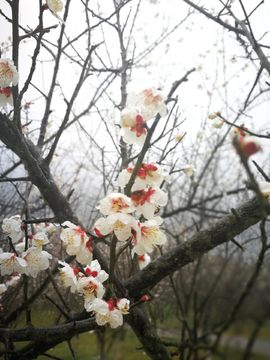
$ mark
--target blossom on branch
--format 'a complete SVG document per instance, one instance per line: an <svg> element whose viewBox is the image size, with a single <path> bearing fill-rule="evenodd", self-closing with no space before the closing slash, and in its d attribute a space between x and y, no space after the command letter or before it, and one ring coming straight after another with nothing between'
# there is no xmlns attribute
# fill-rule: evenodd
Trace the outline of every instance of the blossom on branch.
<svg viewBox="0 0 270 360"><path fill-rule="evenodd" d="M105 293L105 289L102 284L102 283L97 280L96 277L91 276L85 277L84 275L78 280L77 287L77 291L82 294L83 294L84 298L84 306L87 311L88 308L91 303L97 298L102 299Z"/></svg>
<svg viewBox="0 0 270 360"><path fill-rule="evenodd" d="M43 270L46 270L49 266L49 259L52 259L52 255L50 254L46 251L40 251L40 249L34 246L29 248L26 252L23 252L22 257L27 263L27 267L25 269L25 273L26 275L30 275L35 278L36 278L39 272Z"/></svg>
<svg viewBox="0 0 270 360"><path fill-rule="evenodd" d="M64 267L60 268L59 268L64 285L66 287L70 286L70 291L74 294L77 289L77 276L76 276L79 272L80 269L75 269L70 265L63 261L60 261L59 259L58 263Z"/></svg>
<svg viewBox="0 0 270 360"><path fill-rule="evenodd" d="M120 310L116 307L113 299L111 299L107 302L104 300L97 298L93 301L93 302L87 309L88 313L89 312L93 311L95 313L96 321L98 325L102 326L108 323L113 328L117 328L117 327L122 325L123 323L123 316Z"/></svg>
<svg viewBox="0 0 270 360"><path fill-rule="evenodd" d="M186 164L184 167L185 171L187 176L190 177L192 176L195 170L195 165L193 164Z"/></svg>
<svg viewBox="0 0 270 360"><path fill-rule="evenodd" d="M142 118L146 121L154 117L158 112L162 117L166 115L166 106L164 101L166 100L166 95L159 90L152 87L139 92L132 92L128 95L127 100L128 105L134 106L136 107L140 107L141 111Z"/></svg>
<svg viewBox="0 0 270 360"><path fill-rule="evenodd" d="M19 241L24 235L23 229L24 227L23 223L22 223L20 215L16 215L9 218L7 218L3 220L2 230L11 238L13 243L15 243Z"/></svg>
<svg viewBox="0 0 270 360"><path fill-rule="evenodd" d="M41 249L43 245L45 245L49 243L49 240L46 234L42 232L39 232L35 234L32 237L33 245L36 245L37 247L37 248Z"/></svg>
<svg viewBox="0 0 270 360"><path fill-rule="evenodd" d="M119 212L127 214L133 212L135 209L130 198L123 194L119 193L112 193L101 200L99 206L97 207L103 215L108 215L113 214L117 212Z"/></svg>
<svg viewBox="0 0 270 360"><path fill-rule="evenodd" d="M47 6L47 7L52 13L55 17L63 23L65 22L63 20L57 13L62 11L63 5L62 1L60 0L46 0Z"/></svg>
<svg viewBox="0 0 270 360"><path fill-rule="evenodd" d="M3 87L2 89L0 86L0 106L4 106L8 103L9 105L13 106L13 97L11 89L7 87Z"/></svg>
<svg viewBox="0 0 270 360"><path fill-rule="evenodd" d="M144 121L141 115L137 115L136 118L136 123L135 125L130 127L131 128L125 128L123 139L126 143L130 144L134 144L135 143L139 146L143 146L144 143L146 138L146 131L145 127L146 121Z"/></svg>
<svg viewBox="0 0 270 360"><path fill-rule="evenodd" d="M9 86L11 82L15 87L18 83L18 73L16 68L12 60L0 58L0 88L5 88Z"/></svg>
<svg viewBox="0 0 270 360"><path fill-rule="evenodd" d="M24 258L17 257L15 253L1 253L0 256L0 264L1 274L2 276L6 275L10 275L14 273L18 273L22 274L25 273L27 265L28 265Z"/></svg>
<svg viewBox="0 0 270 360"><path fill-rule="evenodd" d="M263 195L263 196L267 198L268 202L270 201L270 183L265 181L263 182L261 182L257 185L259 185L259 189Z"/></svg>
<svg viewBox="0 0 270 360"><path fill-rule="evenodd" d="M143 255L139 255L138 258L140 270L144 269L151 261L151 259L149 255L147 254L141 254Z"/></svg>

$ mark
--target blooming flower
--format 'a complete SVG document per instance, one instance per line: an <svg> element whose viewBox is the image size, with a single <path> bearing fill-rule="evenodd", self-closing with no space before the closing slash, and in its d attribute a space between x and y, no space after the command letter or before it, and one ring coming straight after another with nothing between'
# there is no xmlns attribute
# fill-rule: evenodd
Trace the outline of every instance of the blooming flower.
<svg viewBox="0 0 270 360"><path fill-rule="evenodd" d="M51 223L37 223L36 225L35 223L34 229L35 227L35 232L44 232L48 234L49 235L51 235L56 229L56 227Z"/></svg>
<svg viewBox="0 0 270 360"><path fill-rule="evenodd" d="M11 81L14 86L16 86L18 83L18 73L16 68L12 60L0 58L0 86L1 88L5 88L10 85Z"/></svg>
<svg viewBox="0 0 270 360"><path fill-rule="evenodd" d="M149 255L147 254L141 254L143 255L139 255L138 258L140 270L144 269L151 261L151 259Z"/></svg>
<svg viewBox="0 0 270 360"><path fill-rule="evenodd" d="M36 245L37 247L37 248L41 249L43 245L45 245L49 243L49 240L46 234L42 232L39 232L35 234L32 237L33 245Z"/></svg>
<svg viewBox="0 0 270 360"><path fill-rule="evenodd" d="M79 269L75 269L70 265L63 261L60 261L59 259L58 263L64 267L60 268L59 268L64 285L66 287L70 286L70 291L75 294L75 290L77 290L77 275L79 271Z"/></svg>
<svg viewBox="0 0 270 360"><path fill-rule="evenodd" d="M10 218L7 219L7 218L3 220L3 223L2 228L5 233L7 233L14 243L18 242L24 235L23 228L24 226L21 221L21 217L19 215L15 215Z"/></svg>
<svg viewBox="0 0 270 360"><path fill-rule="evenodd" d="M131 128L125 128L123 139L126 143L132 144L136 143L139 146L143 146L146 136L146 131L145 127L146 121L143 121L143 119L141 115L137 115L136 117L136 121L135 125L130 127Z"/></svg>
<svg viewBox="0 0 270 360"><path fill-rule="evenodd" d="M98 261L99 260L92 260L90 267L89 265L84 269L89 276L91 275L97 279L100 283L102 283L108 279L108 274L103 270L102 270L100 265ZM95 274L93 276L93 273L97 273Z"/></svg>
<svg viewBox="0 0 270 360"><path fill-rule="evenodd" d="M162 116L166 116L166 106L164 102L166 100L166 96L162 92L152 87L139 92L133 92L128 95L127 102L128 104L136 107L140 107L141 111L142 118L146 121L154 117L158 112Z"/></svg>
<svg viewBox="0 0 270 360"><path fill-rule="evenodd" d="M63 5L63 4L61 0L46 0L47 4L47 5L49 9L55 17L63 23L65 22L63 20L57 13L62 11Z"/></svg>
<svg viewBox="0 0 270 360"><path fill-rule="evenodd" d="M130 106L128 106L121 111L121 117L120 124L122 128L129 128L135 126L136 126L136 118L139 113L139 111L136 107Z"/></svg>
<svg viewBox="0 0 270 360"><path fill-rule="evenodd" d="M163 180L162 168L157 164L153 163L149 164L142 163L142 164L136 176L135 181L132 187L132 191L142 190L146 188L148 184L149 185L153 185L154 186L160 184ZM134 169L135 164L133 167L123 170L119 175L119 186L124 188L126 184L127 184Z"/></svg>
<svg viewBox="0 0 270 360"><path fill-rule="evenodd" d="M190 177L192 176L194 171L195 171L195 165L191 164L187 164L184 166L185 172L186 170L186 174L189 178Z"/></svg>
<svg viewBox="0 0 270 360"><path fill-rule="evenodd" d="M81 227L75 225L68 221L67 221L62 224L62 226L67 226L67 228L63 229L61 233L60 238L68 248L66 250L69 255L76 255L77 261L83 264L90 264L92 260L92 249L91 244L92 238L87 236L85 231L81 229Z"/></svg>
<svg viewBox="0 0 270 360"><path fill-rule="evenodd" d="M22 254L22 253L25 249L25 243L24 238L22 241L21 239L17 245L16 243L15 249L18 254Z"/></svg>
<svg viewBox="0 0 270 360"><path fill-rule="evenodd" d="M269 202L270 200L270 183L268 182L261 182L257 185L259 185L259 188L264 197L266 197Z"/></svg>
<svg viewBox="0 0 270 360"><path fill-rule="evenodd" d="M98 207L100 211L103 215L109 215L118 212L125 213L125 214L133 212L135 209L130 198L123 194L119 193L112 193L101 200L99 205Z"/></svg>
<svg viewBox="0 0 270 360"><path fill-rule="evenodd" d="M7 288L8 287L11 286L15 286L19 281L21 277L22 276L18 273L13 274L6 283Z"/></svg>
<svg viewBox="0 0 270 360"><path fill-rule="evenodd" d="M137 215L139 215L143 214L143 215L146 219L150 219L153 218L156 211L156 207L159 206L165 206L167 203L168 199L168 195L164 192L158 187L150 187L144 190L137 191L132 195L131 199L133 203L136 208Z"/></svg>
<svg viewBox="0 0 270 360"><path fill-rule="evenodd" d="M136 233L134 244L134 248L132 250L132 255L133 257L135 252L139 255L143 255L143 254L151 252L153 250L153 246L160 245L164 244L166 241L166 236L163 231L161 231L158 227L159 224L160 226L160 217L156 218L158 219L149 220L143 223L139 224L139 229Z"/></svg>
<svg viewBox="0 0 270 360"><path fill-rule="evenodd" d="M38 273L43 270L46 270L49 266L49 259L52 259L52 255L50 254L46 251L40 251L40 249L34 246L29 248L28 249L28 250L22 254L22 258L27 262L27 266L25 269L25 274L28 275L30 274L32 277L36 278Z"/></svg>
<svg viewBox="0 0 270 360"><path fill-rule="evenodd" d="M252 155L256 153L261 150L261 147L257 137L253 136L239 136L237 140L240 147L245 157L247 158Z"/></svg>
<svg viewBox="0 0 270 360"><path fill-rule="evenodd" d="M0 106L4 106L8 103L9 105L13 106L13 98L11 89L10 89L6 87L1 88L0 86Z"/></svg>
<svg viewBox="0 0 270 360"><path fill-rule="evenodd" d="M115 213L115 214L110 215L106 218L107 219L103 218L98 219L94 226L96 233L102 236L104 236L108 234L113 231L114 231L116 237L117 237L119 241L126 241L132 234L132 229L137 227L137 224L135 220L131 215L119 213Z"/></svg>
<svg viewBox="0 0 270 360"><path fill-rule="evenodd" d="M128 299L124 298L120 299L118 299L116 304L117 306L117 307L123 315L128 314L129 307L130 301Z"/></svg>
<svg viewBox="0 0 270 360"><path fill-rule="evenodd" d="M78 281L77 286L77 290L78 292L83 294L84 296L84 306L87 311L88 308L91 303L97 298L102 299L105 293L105 289L102 284L96 278L92 276L87 276L89 277L81 277Z"/></svg>
<svg viewBox="0 0 270 360"><path fill-rule="evenodd" d="M112 328L115 328L122 325L123 323L123 316L120 310L115 307L114 300L110 299L108 303L104 300L97 298L90 305L87 309L88 312L92 312L91 311L95 312L96 321L98 325L102 326L106 324L107 323L109 323Z"/></svg>
<svg viewBox="0 0 270 360"><path fill-rule="evenodd" d="M2 276L7 275L5 274L10 275L17 272L21 274L25 273L27 265L27 262L23 259L19 257L17 257L15 253L1 253L0 255L0 259L1 267L0 265L1 270L1 274Z"/></svg>

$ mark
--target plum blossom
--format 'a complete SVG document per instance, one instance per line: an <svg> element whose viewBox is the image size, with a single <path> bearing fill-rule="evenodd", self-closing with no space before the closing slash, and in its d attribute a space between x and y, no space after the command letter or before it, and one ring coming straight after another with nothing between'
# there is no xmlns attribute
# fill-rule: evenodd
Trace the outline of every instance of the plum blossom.
<svg viewBox="0 0 270 360"><path fill-rule="evenodd" d="M7 288L6 284L2 283L4 284L0 284L0 295L2 295L7 289Z"/></svg>
<svg viewBox="0 0 270 360"><path fill-rule="evenodd" d="M62 224L62 226L67 226L67 228L63 229L61 233L60 238L68 248L66 250L69 255L76 255L77 261L83 264L90 264L92 260L92 253L93 251L91 245L92 238L87 236L85 231L81 229L79 225L77 226L68 221L67 221Z"/></svg>
<svg viewBox="0 0 270 360"><path fill-rule="evenodd" d="M245 157L247 158L252 155L256 153L261 150L261 147L257 137L253 136L241 136L237 138L237 141Z"/></svg>
<svg viewBox="0 0 270 360"><path fill-rule="evenodd" d="M8 59L0 58L0 88L5 88L9 86L11 82L15 87L18 83L18 73L16 68L12 60Z"/></svg>
<svg viewBox="0 0 270 360"><path fill-rule="evenodd" d="M137 224L135 220L131 215L119 213L109 215L105 220L105 218L101 218L97 220L94 227L95 232L100 236L104 236L108 234L113 231L114 231L115 235L119 241L126 241L132 234L132 229L136 228Z"/></svg>
<svg viewBox="0 0 270 360"><path fill-rule="evenodd" d="M34 227L35 228L35 232L44 232L48 235L51 235L56 229L56 227L51 223L36 223Z"/></svg>
<svg viewBox="0 0 270 360"><path fill-rule="evenodd" d="M212 127L217 128L218 128L218 129L222 127L224 123L224 121L218 118L219 119L215 119L213 122Z"/></svg>
<svg viewBox="0 0 270 360"><path fill-rule="evenodd" d="M49 243L49 240L46 234L42 232L39 232L33 235L32 236L33 245L37 246L37 248L41 249L43 245L45 245Z"/></svg>
<svg viewBox="0 0 270 360"><path fill-rule="evenodd" d="M134 106L136 107L140 107L141 111L142 118L146 121L154 117L158 112L162 117L166 115L166 107L165 103L166 97L161 91L151 87L139 92L132 92L128 95L127 100L128 105Z"/></svg>
<svg viewBox="0 0 270 360"><path fill-rule="evenodd" d="M22 276L18 273L13 274L6 283L7 288L8 287L11 286L15 286L19 281L21 277Z"/></svg>
<svg viewBox="0 0 270 360"><path fill-rule="evenodd" d="M27 265L27 262L23 259L19 257L17 257L15 253L1 253L0 256L0 260L1 266L0 264L1 274L2 276L6 275L10 275L17 272L21 274L25 273Z"/></svg>
<svg viewBox="0 0 270 360"><path fill-rule="evenodd" d="M0 106L6 106L4 105L8 104L12 106L13 106L13 97L11 89L7 87L0 88Z"/></svg>
<svg viewBox="0 0 270 360"><path fill-rule="evenodd" d="M87 311L88 308L91 303L97 298L102 299L105 293L105 289L102 284L93 275L96 275L96 272L89 276L87 277L83 276L78 280L77 287L77 291L82 294L83 294L84 298L84 306Z"/></svg>
<svg viewBox="0 0 270 360"><path fill-rule="evenodd" d="M144 190L137 191L132 195L131 199L136 209L137 216L142 214L146 219L151 219L153 218L156 211L156 207L161 206L165 206L167 203L168 199L168 195L164 192L158 187L150 187Z"/></svg>
<svg viewBox="0 0 270 360"><path fill-rule="evenodd" d="M147 254L141 254L143 255L139 255L138 258L140 270L144 269L151 261L151 259L149 255Z"/></svg>
<svg viewBox="0 0 270 360"><path fill-rule="evenodd" d="M89 265L84 269L89 276L91 275L95 277L100 283L102 283L108 279L108 274L103 270L102 270L100 265L98 261L99 260L92 260L90 267Z"/></svg>
<svg viewBox="0 0 270 360"><path fill-rule="evenodd" d="M270 183L263 181L265 182L261 182L257 185L259 185L259 188L264 197L266 197L269 203L270 199Z"/></svg>
<svg viewBox="0 0 270 360"><path fill-rule="evenodd" d="M155 186L159 184L163 181L163 176L162 169L160 165L154 163L148 164L142 163L142 164L136 176L135 181L132 187L131 191L143 190L148 186L146 185L151 185ZM133 167L123 170L119 175L119 186L121 187L125 187L125 186L128 182L134 169L135 165Z"/></svg>
<svg viewBox="0 0 270 360"><path fill-rule="evenodd" d="M63 23L65 22L63 20L57 13L62 11L63 5L63 4L61 0L46 0L48 9L50 10L55 17Z"/></svg>
<svg viewBox="0 0 270 360"><path fill-rule="evenodd" d="M136 107L132 106L128 106L121 111L121 117L120 124L122 128L129 128L135 126L136 126L136 118L138 114L139 116L139 111Z"/></svg>
<svg viewBox="0 0 270 360"><path fill-rule="evenodd" d="M130 305L130 301L128 299L124 298L120 299L118 299L116 304L117 306L117 307L123 315L128 314L128 312Z"/></svg>
<svg viewBox="0 0 270 360"><path fill-rule="evenodd" d="M23 229L24 227L23 223L22 223L20 215L16 215L9 218L7 218L3 220L3 223L2 228L5 233L7 233L14 243L18 242L24 235Z"/></svg>
<svg viewBox="0 0 270 360"><path fill-rule="evenodd" d="M190 177L192 176L195 170L195 165L193 164L186 164L184 167L185 171L187 176Z"/></svg>
<svg viewBox="0 0 270 360"><path fill-rule="evenodd" d="M115 307L114 299L110 299L108 303L104 300L97 298L90 305L87 309L88 312L92 312L91 311L95 312L96 321L98 325L102 326L108 323L109 323L112 328L117 328L117 327L122 325L123 323L123 316L120 310Z"/></svg>
<svg viewBox="0 0 270 360"><path fill-rule="evenodd" d="M16 244L15 249L18 254L22 254L23 251L25 251L25 243L24 239L22 240L21 240Z"/></svg>
<svg viewBox="0 0 270 360"><path fill-rule="evenodd" d="M99 206L97 207L103 215L110 215L119 212L127 214L133 212L135 209L130 198L123 194L119 193L112 193L101 200Z"/></svg>
<svg viewBox="0 0 270 360"><path fill-rule="evenodd" d="M26 275L30 275L35 278L36 278L39 272L43 270L46 270L49 266L49 259L52 259L52 255L50 254L46 251L40 251L40 249L34 246L29 248L26 252L23 252L22 256L23 260L25 260L27 264L27 266L25 269L25 273Z"/></svg>
<svg viewBox="0 0 270 360"><path fill-rule="evenodd" d="M60 268L59 268L64 285L66 287L70 286L70 291L74 294L77 289L77 276L76 276L79 272L80 269L78 268L75 269L70 265L63 261L60 261L59 259L58 263L64 267Z"/></svg>
<svg viewBox="0 0 270 360"><path fill-rule="evenodd" d="M152 252L154 246L164 244L166 241L166 236L164 232L158 227L162 221L160 217L156 217L156 219L146 221L146 222L139 224L139 229L136 233L134 244L134 248L132 250L132 257L136 252L138 255L142 255L146 253Z"/></svg>
<svg viewBox="0 0 270 360"><path fill-rule="evenodd" d="M124 141L129 144L133 144L135 143L139 146L143 146L144 143L146 138L146 131L145 127L146 121L144 121L141 115L137 115L136 117L136 121L135 125L130 127L131 128L125 128L123 138Z"/></svg>

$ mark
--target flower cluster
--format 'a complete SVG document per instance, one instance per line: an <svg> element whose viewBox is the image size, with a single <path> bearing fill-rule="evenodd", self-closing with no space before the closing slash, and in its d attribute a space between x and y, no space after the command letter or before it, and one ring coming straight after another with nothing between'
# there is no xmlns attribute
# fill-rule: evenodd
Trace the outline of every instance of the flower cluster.
<svg viewBox="0 0 270 360"><path fill-rule="evenodd" d="M156 215L157 210L161 206L166 206L168 199L167 194L161 190L159 186L164 179L164 174L160 165L153 163L149 164L143 162L136 176L132 189L133 192L130 198L120 193L110 194L100 202L99 209L101 213L108 217L98 219L95 225L95 232L102 237L113 231L119 241L126 241L131 238L133 244L132 257L136 252L139 256L152 251L154 246L164 244L166 240L165 234L159 227L162 223L162 219ZM119 176L119 186L125 187L129 180L134 170L134 166L121 172ZM134 216L138 216L144 222L141 222ZM132 216L133 211L136 213Z"/></svg>
<svg viewBox="0 0 270 360"><path fill-rule="evenodd" d="M26 226L22 223L20 215L16 215L4 220L3 221L2 229L15 245L16 254L15 252L2 252L0 255L0 263L1 275L10 275L16 273L30 275L35 278L40 271L49 268L49 260L53 257L46 251L42 250L44 245L49 243L48 235L52 233L55 229L52 224L46 224L38 228L39 232L37 232L28 236L28 241L30 245L27 250L25 247L25 242L23 238L24 234L23 228Z"/></svg>
<svg viewBox="0 0 270 360"><path fill-rule="evenodd" d="M152 87L139 92L133 92L128 95L127 102L127 107L122 110L120 124L123 130L124 130L123 139L126 143L133 144L135 143L140 146L143 146L147 134L146 129L146 122L154 117L158 113L162 116L166 116L166 107L165 103L166 97L162 92Z"/></svg>
<svg viewBox="0 0 270 360"><path fill-rule="evenodd" d="M13 101L12 92L10 88L9 87L11 83L15 86L18 84L18 73L16 68L12 60L8 59L0 59L0 106L5 106L8 102L12 107L13 105Z"/></svg>

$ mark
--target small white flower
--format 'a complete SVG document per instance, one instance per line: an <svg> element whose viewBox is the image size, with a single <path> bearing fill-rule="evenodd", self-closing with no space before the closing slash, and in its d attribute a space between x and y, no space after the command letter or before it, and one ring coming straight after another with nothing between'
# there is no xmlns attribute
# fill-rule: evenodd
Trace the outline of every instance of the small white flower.
<svg viewBox="0 0 270 360"><path fill-rule="evenodd" d="M162 92L152 87L139 92L133 92L128 95L127 102L128 104L136 107L140 107L141 111L142 118L146 121L153 118L158 112L162 117L166 115L166 107L165 103L166 97Z"/></svg>
<svg viewBox="0 0 270 360"><path fill-rule="evenodd" d="M1 295L7 290L7 286L3 283L4 284L0 284L0 295Z"/></svg>
<svg viewBox="0 0 270 360"><path fill-rule="evenodd" d="M100 265L98 261L99 260L93 260L90 266L88 266L84 269L89 276L93 273L97 272L97 276L95 273L95 278L101 283L102 283L108 279L108 274L103 270L102 270ZM94 276L93 274L92 276Z"/></svg>
<svg viewBox="0 0 270 360"><path fill-rule="evenodd" d="M123 194L119 193L112 193L100 201L100 203L98 207L100 211L103 215L109 215L118 212L125 213L125 214L133 212L135 209L130 198Z"/></svg>
<svg viewBox="0 0 270 360"><path fill-rule="evenodd" d="M8 59L0 58L0 86L1 88L5 88L9 86L11 82L15 87L18 83L18 73L16 68L12 60Z"/></svg>
<svg viewBox="0 0 270 360"><path fill-rule="evenodd" d="M63 23L65 22L63 20L57 13L62 11L63 5L63 4L61 0L46 0L47 4L47 5L49 9L55 17Z"/></svg>
<svg viewBox="0 0 270 360"><path fill-rule="evenodd" d="M85 277L86 276L79 278L77 285L77 290L78 292L83 294L84 296L84 305L85 309L88 309L89 305L97 298L102 299L105 293L105 289L103 286L95 277L91 276Z"/></svg>
<svg viewBox="0 0 270 360"><path fill-rule="evenodd" d="M64 285L66 287L70 286L70 291L74 294L77 288L77 280L76 273L80 272L72 267L72 266L63 261L60 261L59 259L58 263L64 267L60 268L59 268Z"/></svg>
<svg viewBox="0 0 270 360"><path fill-rule="evenodd" d="M10 277L8 281L7 280L6 285L7 287L11 286L15 286L19 281L21 277L22 276L18 273L15 273L14 275Z"/></svg>
<svg viewBox="0 0 270 360"><path fill-rule="evenodd" d="M22 254L23 251L25 251L25 242L24 240L22 241L17 244L16 243L15 249L18 254Z"/></svg>
<svg viewBox="0 0 270 360"><path fill-rule="evenodd" d="M121 118L120 123L121 127L125 128L129 128L133 126L136 126L136 117L139 113L139 109L138 111L137 108L132 106L131 106L124 108L121 112Z"/></svg>
<svg viewBox="0 0 270 360"><path fill-rule="evenodd" d="M187 164L184 166L185 172L186 170L186 175L189 177L191 177L193 174L195 170L195 165L193 164Z"/></svg>
<svg viewBox="0 0 270 360"><path fill-rule="evenodd" d="M42 248L42 246L48 244L49 242L49 240L46 234L42 232L39 232L34 235L33 236L32 241L33 239L33 245L35 245L39 248Z"/></svg>
<svg viewBox="0 0 270 360"><path fill-rule="evenodd" d="M1 88L0 86L0 106L5 106L7 104L11 105L9 106L14 106L13 103L13 98L12 91L8 88L7 87Z"/></svg>
<svg viewBox="0 0 270 360"><path fill-rule="evenodd" d="M149 255L147 254L141 254L143 255L139 255L138 258L140 270L144 269L151 261L151 259Z"/></svg>
<svg viewBox="0 0 270 360"><path fill-rule="evenodd" d="M118 299L116 304L117 306L117 307L123 315L128 314L129 307L130 305L130 301L128 299L124 298L120 299Z"/></svg>
<svg viewBox="0 0 270 360"><path fill-rule="evenodd" d="M46 270L49 266L49 259L52 259L52 255L45 251L40 251L40 249L39 248L32 246L34 247L30 247L27 251L22 254L23 259L27 262L27 266L25 269L25 274L28 275L30 274L32 277L36 278L39 272L43 270Z"/></svg>
<svg viewBox="0 0 270 360"><path fill-rule="evenodd" d="M0 265L1 270L1 274L2 276L6 275L10 275L17 272L21 274L25 273L27 265L27 262L23 259L19 257L18 257L13 253L1 253L0 255L0 259L1 267Z"/></svg>
<svg viewBox="0 0 270 360"><path fill-rule="evenodd" d="M43 232L47 234L47 235L51 235L56 229L56 227L51 223L38 223L40 224L35 224L34 229L35 227L35 232Z"/></svg>
<svg viewBox="0 0 270 360"><path fill-rule="evenodd" d="M23 228L23 223L22 223L20 215L16 215L9 218L7 220L7 218L3 220L3 223L2 228L5 233L7 233L14 243L18 242L24 235Z"/></svg>
<svg viewBox="0 0 270 360"><path fill-rule="evenodd" d="M112 328L115 328L122 325L123 323L123 316L120 310L119 310L114 306L114 302L112 298L108 303L104 300L97 298L91 304L86 311L91 312L91 311L95 312L96 321L98 325L102 326L108 323L109 323Z"/></svg>

